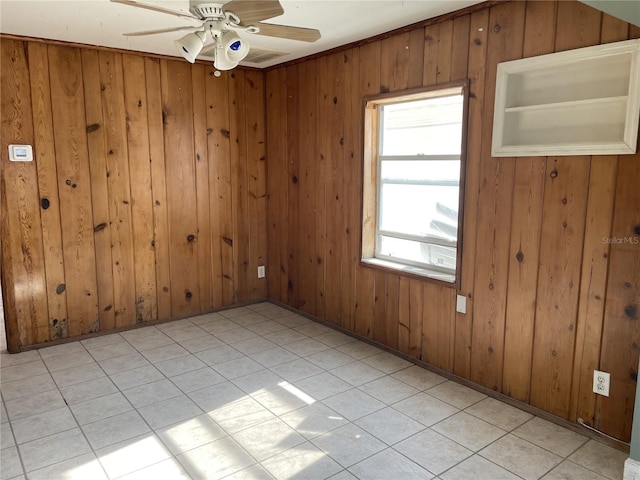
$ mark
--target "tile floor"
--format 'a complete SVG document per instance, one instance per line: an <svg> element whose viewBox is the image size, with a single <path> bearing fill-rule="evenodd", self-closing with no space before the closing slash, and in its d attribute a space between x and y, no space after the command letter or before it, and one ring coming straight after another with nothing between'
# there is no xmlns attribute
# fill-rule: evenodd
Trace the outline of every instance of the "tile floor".
<svg viewBox="0 0 640 480"><path fill-rule="evenodd" d="M442 479L621 479L626 454L473 391L383 351L269 303L260 304L13 355L1 354L1 479L242 479Z"/></svg>

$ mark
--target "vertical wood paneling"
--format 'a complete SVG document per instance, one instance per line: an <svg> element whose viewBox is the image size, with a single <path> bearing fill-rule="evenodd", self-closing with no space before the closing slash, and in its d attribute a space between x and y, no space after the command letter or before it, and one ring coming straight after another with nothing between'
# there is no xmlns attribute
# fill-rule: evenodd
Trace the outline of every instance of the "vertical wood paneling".
<svg viewBox="0 0 640 480"><path fill-rule="evenodd" d="M91 181L86 132L82 67L80 51L74 48L49 45L48 50L50 78L51 95L59 194L61 209L61 227L64 253L67 305L69 323L67 330L70 337L99 330L98 307L93 218L91 204Z"/></svg>
<svg viewBox="0 0 640 480"><path fill-rule="evenodd" d="M44 258L38 195L37 174L35 163L10 163L3 152L1 196L2 210L2 255L12 262L2 267L4 295L8 298L6 315L14 315L13 325L7 325L8 348L13 352L18 351L20 345L26 342L41 342L49 339L50 331L46 290ZM3 73L0 93L2 112L2 151L7 153L9 144L33 144L34 135L31 113L31 102L26 45L18 41L4 40L0 65Z"/></svg>
<svg viewBox="0 0 640 480"><path fill-rule="evenodd" d="M197 248L197 255L199 267L199 286L200 310L207 310L213 308L212 253L211 243L210 212L209 164L207 136L208 132L206 118L207 110L205 101L206 95L205 86L207 77L205 65L193 65L192 70L193 116L195 161L196 200L197 220L197 231L195 240Z"/></svg>
<svg viewBox="0 0 640 480"><path fill-rule="evenodd" d="M153 243L155 252L157 305L158 318L165 319L171 317L171 304L169 254L168 214L163 131L163 117L160 72L160 60L145 58L145 79L147 99L147 109L151 179L151 183L153 207Z"/></svg>
<svg viewBox="0 0 640 480"><path fill-rule="evenodd" d="M28 57L31 86L31 97L34 127L34 148L38 156L37 168L38 188L41 204L40 214L47 289L49 324L49 339L65 338L68 334L67 328L68 324L67 315L66 294L59 286L65 284L64 264L56 167L52 120L47 49L45 44L28 43Z"/></svg>
<svg viewBox="0 0 640 480"><path fill-rule="evenodd" d="M455 324L454 372L466 378L470 378L471 360L471 342L474 311L474 300L475 260L478 204L480 156L482 141L482 133L487 45L489 10L485 9L471 14L468 43L468 75L470 92L469 96L467 130L467 158L465 168L465 189L462 248L463 252L460 268L460 293L467 297L467 314L455 313Z"/></svg>
<svg viewBox="0 0 640 480"><path fill-rule="evenodd" d="M317 82L318 94L315 105L315 134L318 151L314 160L311 156L313 164L310 170L313 174L309 177L310 181L313 177L315 196L310 197L313 217L315 221L315 234L314 249L311 254L315 259L314 267L315 279L315 313L323 319L326 314L326 288L325 277L327 262L327 206L326 202L330 164L329 160L330 142L331 136L321 132L330 132L330 126L328 122L328 78L327 65L328 59L325 55L317 60Z"/></svg>
<svg viewBox="0 0 640 480"><path fill-rule="evenodd" d="M610 242L609 278L607 284L605 314L602 336L602 345L600 369L611 373L610 398L598 396L595 426L618 438L630 439L636 386L638 374L638 363L640 339L640 279L638 275L640 268L640 192L637 186L640 175L640 152L633 155L621 155L619 159L613 220Z"/></svg>
<svg viewBox="0 0 640 480"><path fill-rule="evenodd" d="M212 203L210 223L213 265L213 277L214 303L216 307L232 303L234 298L233 233L231 167L231 138L229 114L229 76L214 77L214 67L208 67L208 74L209 80L206 85L207 127L211 132L208 136L208 154L210 187L210 196Z"/></svg>
<svg viewBox="0 0 640 480"><path fill-rule="evenodd" d="M501 391L502 379L507 288L509 236L511 225L511 203L515 165L514 158L490 158L492 122L483 121L480 174L480 192L478 197L476 258L475 262L474 319L484 319L480 322L474 321L472 332L471 379L481 384ZM520 57L522 50L525 3L497 5L490 10L483 113L485 119L493 118L494 91L497 62Z"/></svg>
<svg viewBox="0 0 640 480"><path fill-rule="evenodd" d="M102 113L101 86L100 80L99 59L97 51L83 49L81 53L83 74L83 84L85 96L85 110L88 152L90 168L92 207L94 225L93 229L98 297L98 312L100 329L107 330L116 327L115 314L114 285L112 261L111 234L111 224L109 216L109 198L108 194L105 131Z"/></svg>
<svg viewBox="0 0 640 480"><path fill-rule="evenodd" d="M134 248L131 203L131 180L129 170L126 123L126 114L124 102L124 85L122 61L122 55L108 52L99 52L99 64L102 102L103 126L105 133L107 180L109 203L109 215L111 226L111 243L114 286L114 302L116 327L130 325L136 323Z"/></svg>
<svg viewBox="0 0 640 480"><path fill-rule="evenodd" d="M287 242L284 250L281 250L281 257L287 257L287 267L286 290L289 303L299 309L301 303L301 283L299 273L303 267L302 262L302 253L298 236L301 233L298 228L300 219L300 180L301 176L300 163L300 127L298 123L299 77L297 64L286 68L287 124L287 153L286 158L287 166L285 182L289 185L287 203Z"/></svg>
<svg viewBox="0 0 640 480"><path fill-rule="evenodd" d="M149 136L149 122L147 108L146 83L140 80L145 78L145 66L143 57L124 54L123 59L125 108L127 121L126 126L130 180L131 210L135 283L135 322L140 323L157 318L158 313L156 297L157 293L153 228L153 210Z"/></svg>
<svg viewBox="0 0 640 480"><path fill-rule="evenodd" d="M161 60L161 69L164 127L164 140L169 230L169 251L172 315L181 315L198 311L199 301L199 269L196 244L197 226L197 207L195 175L191 69L186 63Z"/></svg>

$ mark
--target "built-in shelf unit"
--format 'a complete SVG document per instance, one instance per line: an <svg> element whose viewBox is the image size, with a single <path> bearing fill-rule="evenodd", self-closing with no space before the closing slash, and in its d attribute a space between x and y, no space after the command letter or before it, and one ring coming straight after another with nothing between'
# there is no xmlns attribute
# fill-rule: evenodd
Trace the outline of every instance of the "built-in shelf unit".
<svg viewBox="0 0 640 480"><path fill-rule="evenodd" d="M640 109L640 39L578 49L502 63L498 64L492 146L492 155L497 157L516 156L615 154L631 154L636 152Z"/></svg>

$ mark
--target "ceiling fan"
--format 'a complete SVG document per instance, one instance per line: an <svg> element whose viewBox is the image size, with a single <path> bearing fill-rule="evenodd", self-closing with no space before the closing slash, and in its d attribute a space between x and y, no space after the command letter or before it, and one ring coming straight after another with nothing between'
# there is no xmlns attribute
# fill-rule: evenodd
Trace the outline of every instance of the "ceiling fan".
<svg viewBox="0 0 640 480"><path fill-rule="evenodd" d="M261 21L282 15L284 11L279 0L231 0L225 3L204 3L200 0L190 0L189 13L169 9L159 6L141 3L133 0L111 0L111 2L142 8L200 22L200 25L180 26L155 30L128 33L124 36L138 36L189 30L196 30L173 42L181 54L188 62L193 63L198 55L203 54L214 56L214 67L218 70L229 70L234 68L248 55L250 48L249 43L238 35L237 31L248 33L308 42L316 42L320 37L320 32L315 29L265 23ZM205 47L210 37L213 42Z"/></svg>

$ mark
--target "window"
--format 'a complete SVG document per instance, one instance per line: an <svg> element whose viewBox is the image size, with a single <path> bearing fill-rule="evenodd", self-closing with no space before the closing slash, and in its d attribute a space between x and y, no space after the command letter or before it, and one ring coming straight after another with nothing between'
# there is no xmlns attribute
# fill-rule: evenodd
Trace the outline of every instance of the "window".
<svg viewBox="0 0 640 480"><path fill-rule="evenodd" d="M466 100L464 84L433 90L383 96L367 100L365 112L365 158L364 178L362 260L366 263L408 272L450 283L456 283L461 220L460 209L462 194L461 183L463 163Z"/></svg>

